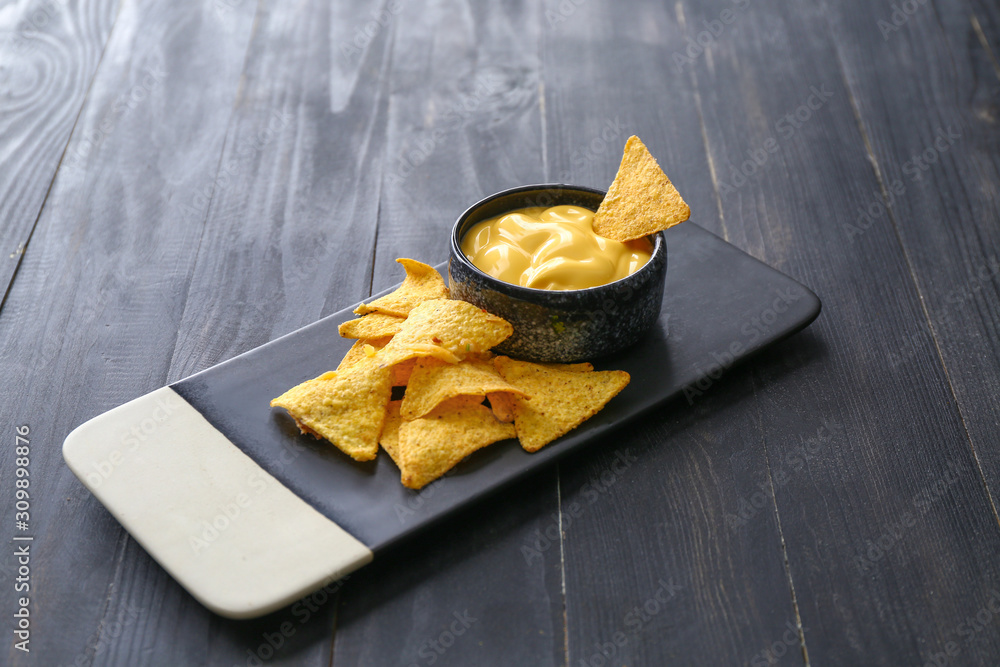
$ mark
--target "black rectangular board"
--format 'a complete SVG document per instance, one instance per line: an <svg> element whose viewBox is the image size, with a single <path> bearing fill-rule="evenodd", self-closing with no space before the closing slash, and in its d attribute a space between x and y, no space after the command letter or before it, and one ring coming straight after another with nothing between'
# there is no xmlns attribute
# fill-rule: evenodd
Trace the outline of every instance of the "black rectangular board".
<svg viewBox="0 0 1000 667"><path fill-rule="evenodd" d="M737 362L809 325L820 313L821 302L811 290L690 222L667 230L668 268L660 320L642 340L623 352L594 361L597 369L621 369L631 373L631 384L593 418L533 455L522 450L515 439L501 442L474 453L445 476L418 492L402 487L398 468L384 452L372 462L356 462L323 441L301 434L284 410L269 407L270 400L293 386L335 368L354 341L339 337L338 325L356 317L351 307L171 385L176 391L240 449L300 497L377 553L461 508L583 446L605 442L628 421L680 395L693 402Z"/></svg>

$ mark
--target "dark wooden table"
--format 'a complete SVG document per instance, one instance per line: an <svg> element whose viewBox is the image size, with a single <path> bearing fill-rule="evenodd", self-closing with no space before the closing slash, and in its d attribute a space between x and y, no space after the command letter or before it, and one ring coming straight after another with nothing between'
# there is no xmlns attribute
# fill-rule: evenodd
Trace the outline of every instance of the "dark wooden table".
<svg viewBox="0 0 1000 667"><path fill-rule="evenodd" d="M1000 449L999 8L988 0L704 0L662 4L584 0L502 2L324 2L29 0L0 8L0 371L4 431L0 457L0 517L10 546L0 561L5 665L764 665L1000 665ZM823 313L809 329L718 379L703 396L670 403L599 444L466 511L350 577L342 586L259 620L230 622L206 611L148 556L64 466L60 447L69 430L99 413L342 309L400 280L396 256L443 262L448 230L459 212L482 196L519 184L561 181L606 188L630 133L641 136L692 207L692 221L811 287L824 301ZM19 575L14 536L31 534L29 654L14 647ZM30 525L16 528L17 427L30 439Z"/></svg>

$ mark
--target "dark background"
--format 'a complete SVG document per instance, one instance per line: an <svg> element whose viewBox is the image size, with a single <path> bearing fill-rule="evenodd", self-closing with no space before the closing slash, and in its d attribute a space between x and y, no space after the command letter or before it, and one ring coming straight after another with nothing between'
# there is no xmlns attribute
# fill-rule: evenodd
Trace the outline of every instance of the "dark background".
<svg viewBox="0 0 1000 667"><path fill-rule="evenodd" d="M0 8L0 378L4 428L0 450L0 535L14 536L15 426L30 426L33 554L30 655L13 649L14 543L0 562L4 663L24 665L784 665L993 665L1000 662L1000 530L995 499L1000 479L998 146L1000 9L986 0L611 2L265 2L209 0L200 3L27 0ZM208 613L154 563L63 465L60 447L69 430L97 414L342 309L400 280L396 256L444 262L451 223L468 204L506 187L553 180L606 188L630 133L641 136L692 208L692 221L814 289L824 310L811 328L725 375L694 401L674 401L595 446L469 509L297 607L254 621L229 621ZM679 323L670 335L699 336Z"/></svg>

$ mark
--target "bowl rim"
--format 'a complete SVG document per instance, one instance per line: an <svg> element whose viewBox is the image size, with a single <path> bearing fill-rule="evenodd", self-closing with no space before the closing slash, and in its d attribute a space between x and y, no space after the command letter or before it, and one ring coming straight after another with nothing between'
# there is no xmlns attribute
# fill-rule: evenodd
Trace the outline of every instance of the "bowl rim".
<svg viewBox="0 0 1000 667"><path fill-rule="evenodd" d="M458 261L464 267L492 285L494 289L524 299L544 297L559 301L579 295L594 294L604 290L615 289L630 281L639 282L643 281L646 273L651 273L660 259L660 255L666 255L666 243L662 231L646 236L653 242L653 250L649 260L635 272L615 281L592 287L568 290L554 290L526 287L507 282L486 273L474 265L461 249L461 240L459 234L466 220L479 208L499 198L524 192L548 190L559 190L574 191L606 196L606 191L589 187L560 183L523 185L511 188L490 195L469 206L456 220L451 233L451 258Z"/></svg>

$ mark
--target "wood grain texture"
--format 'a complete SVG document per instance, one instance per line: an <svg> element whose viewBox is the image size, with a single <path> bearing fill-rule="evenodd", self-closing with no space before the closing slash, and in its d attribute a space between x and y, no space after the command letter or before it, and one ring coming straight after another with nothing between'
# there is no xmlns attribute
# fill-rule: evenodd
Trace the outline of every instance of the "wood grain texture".
<svg viewBox="0 0 1000 667"><path fill-rule="evenodd" d="M380 193L380 177L385 141L387 71L390 45L387 31L378 34L354 66L363 74L350 80L332 76L331 60L344 58L331 44L332 10L326 3L263 7L259 14L221 160L211 168L210 193L191 214L205 216L206 221L171 367L170 380L179 379L266 342L368 297ZM370 11L359 8L353 21L363 21ZM334 111L330 102L343 97L343 108Z"/></svg>
<svg viewBox="0 0 1000 667"><path fill-rule="evenodd" d="M70 430L87 419L164 384L205 219L186 219L179 205L192 200L218 164L252 26L254 7L246 4L221 15L214 0L192 7L128 1L123 8L30 246L2 311L2 392L10 418L29 424L36 438L31 467L36 502L32 516L37 560L32 561L35 592L33 631L38 639L29 655L6 647L7 664L176 664L199 664L207 645L221 640L207 631L214 619L166 575L77 481L62 462L61 443ZM3 485L4 517L13 522L12 487ZM3 448L4 473L11 472L13 449Z"/></svg>
<svg viewBox="0 0 1000 667"><path fill-rule="evenodd" d="M604 443L607 451L562 468L563 513L570 520L565 537L569 664L669 664L674 665L743 664L796 623L774 512L765 451L748 372L734 372L707 396L677 401ZM691 207L693 221L719 234L725 233L704 141L698 93L687 70L673 67L670 44L683 43L684 29L666 8L641 7L631 11L591 2L570 13L554 1L546 5L549 29L545 33L546 102L550 169L573 181L604 188L613 180L627 136L639 134ZM692 323L670 318L670 341L700 335ZM749 507L747 521L736 520L742 505Z"/></svg>
<svg viewBox="0 0 1000 667"><path fill-rule="evenodd" d="M400 281L404 273L394 259L407 256L433 264L446 260L448 234L460 213L480 198L514 185L544 181L542 121L539 104L538 5L534 2L491 4L456 2L408 2L386 29L392 31L392 63L388 75L388 121L372 282L375 292ZM342 592L332 665L457 665L564 665L562 577L558 535L558 503L556 475L550 471L480 503L446 525L414 540L362 572ZM420 512L421 495L414 493L414 512Z"/></svg>
<svg viewBox="0 0 1000 667"><path fill-rule="evenodd" d="M703 97L709 146L721 178L733 186L722 194L723 211L735 242L791 276L803 276L824 299L824 313L812 328L829 349L823 363L802 366L776 390L756 392L770 460L788 460L789 434L807 415L840 424L845 437L826 447L775 493L778 511L809 658L819 664L921 664L957 638L968 664L987 664L997 650L997 635L983 632L967 644L958 636L961 619L980 608L999 572L982 554L995 551L1000 532L928 324L913 267L891 222L872 224L861 237L849 237L844 229L880 190L865 141L876 142L852 117L869 118L871 110L852 96L855 72L841 70L838 51L859 43L879 45L876 21L859 21L849 35L832 30L822 9L805 2L789 13L782 4L756 3L695 65ZM917 52L915 47L904 61L870 53L862 59L886 78L872 96L913 101L899 80L915 81L917 73L904 67ZM883 119L925 141L932 140L938 105L928 111L914 105L908 115L888 114ZM777 149L737 185L737 170L771 137ZM728 4L720 2L685 10L692 26L717 17ZM755 368L755 382L773 384L773 365L779 353L771 352ZM938 265L955 264L959 258L939 243L914 251L938 256ZM938 225L933 212L915 207L907 226ZM954 216L952 229L976 229L967 212ZM938 65L925 62L919 77L936 78ZM906 195L920 197L913 185Z"/></svg>
<svg viewBox="0 0 1000 667"><path fill-rule="evenodd" d="M381 31L359 52L346 56L337 45L350 38L349 25L365 25L376 5L356 7L354 13L337 15L330 3L315 2L292 5L273 3L260 7L232 117L226 130L226 143L201 213L206 219L169 373L174 381L252 348L368 296L379 203L379 183L385 142L387 70L390 51L390 31ZM288 608L252 622L212 619L221 640L204 647L206 664L326 665L330 659L341 591L358 585L354 575L312 594ZM206 624L209 613L202 611L178 622L180 632L187 632L188 624Z"/></svg>
<svg viewBox="0 0 1000 667"><path fill-rule="evenodd" d="M0 271L0 301L5 294L20 263L96 70L116 16L119 3L114 0L56 2L52 0L38 0L7 4L0 11L0 169Z"/></svg>
<svg viewBox="0 0 1000 667"><path fill-rule="evenodd" d="M0 274L0 389L9 426L28 423L32 436L33 642L30 656L8 647L0 663L22 665L402 665L917 664L994 665L1000 652L1000 625L970 621L1000 595L1000 522L997 517L1000 278L997 219L1000 82L997 6L980 0L917 2L892 25L893 3L755 0L670 3L576 1L292 3L205 0L193 6L97 1L9 4L0 10L0 258L7 262ZM64 467L58 446L72 428L100 412L279 336L401 280L397 257L443 262L448 231L461 210L485 195L516 185L551 180L606 188L613 178L626 137L640 135L692 207L692 220L815 289L825 310L810 329L616 435L431 529L352 576L268 617L236 623L210 615L161 570ZM0 519L13 526L13 490L0 483ZM692 323L670 320L671 339L700 335ZM0 480L12 479L13 450L0 447ZM0 560L0 582L11 583L10 558ZM7 258L35 229L25 253ZM0 603L15 608L8 586Z"/></svg>
<svg viewBox="0 0 1000 667"><path fill-rule="evenodd" d="M968 13L968 23L981 43L985 41L985 50L990 62L1000 76L1000 20L1000 8L995 3L982 0L967 0L964 6L956 7L949 3L939 15L943 23L947 23L953 20L959 20L964 14Z"/></svg>
<svg viewBox="0 0 1000 667"><path fill-rule="evenodd" d="M914 13L904 27L881 42L864 41L855 45L836 39L862 127L870 142L875 167L889 194L887 214L873 224L890 226L897 230L933 332L936 355L945 366L949 387L957 399L963 423L995 505L1000 493L1000 456L994 448L1000 416L1000 398L995 390L1000 373L1000 232L997 222L1000 212L1000 134L1000 78L971 25L962 20L961 4L943 7L942 18L923 12ZM827 8L836 38L846 31L860 31L866 13L845 14L832 7ZM913 345L905 345L892 357L892 365L903 373L919 353ZM855 246L865 243L865 236L850 229ZM906 84L887 85L901 73ZM925 100L924 105L913 105L913 99Z"/></svg>

